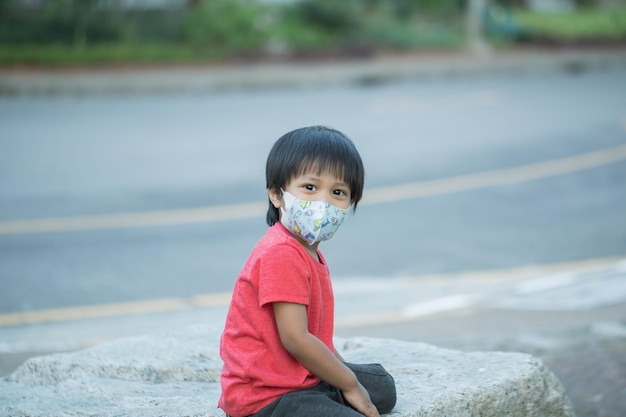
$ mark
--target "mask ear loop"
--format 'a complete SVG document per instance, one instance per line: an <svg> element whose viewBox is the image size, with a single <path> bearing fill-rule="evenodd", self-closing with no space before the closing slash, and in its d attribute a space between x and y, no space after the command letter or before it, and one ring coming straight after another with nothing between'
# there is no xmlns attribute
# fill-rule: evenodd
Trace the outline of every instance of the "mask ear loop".
<svg viewBox="0 0 626 417"><path fill-rule="evenodd" d="M281 216L287 211L287 202L285 201L285 197L288 192L281 187L280 190L281 193L280 198L282 201L281 208L280 206Z"/></svg>

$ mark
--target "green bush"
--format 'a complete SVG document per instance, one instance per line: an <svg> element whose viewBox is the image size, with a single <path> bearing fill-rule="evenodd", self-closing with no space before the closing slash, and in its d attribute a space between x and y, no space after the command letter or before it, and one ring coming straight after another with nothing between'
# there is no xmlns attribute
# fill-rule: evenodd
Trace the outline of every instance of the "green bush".
<svg viewBox="0 0 626 417"><path fill-rule="evenodd" d="M344 35L352 31L357 27L362 8L362 1L356 0L344 0L340 1L332 0L309 0L296 3L291 9L290 18L300 22L303 26L311 26L331 33L337 35Z"/></svg>
<svg viewBox="0 0 626 417"><path fill-rule="evenodd" d="M318 27L302 23L294 19L285 19L273 26L270 30L270 35L271 41L275 44L281 45L287 52L303 53L317 51L333 48L337 42L336 35L325 32Z"/></svg>
<svg viewBox="0 0 626 417"><path fill-rule="evenodd" d="M94 42L107 42L119 39L119 18L111 9L104 7L100 0L51 0L44 3L42 7L20 7L14 3L3 2L0 12L0 41L14 43L51 43L82 44Z"/></svg>
<svg viewBox="0 0 626 417"><path fill-rule="evenodd" d="M443 49L462 47L465 43L464 11L468 0L302 0L295 2L270 4L253 0L193 0L173 2L167 7L127 7L119 0L51 0L27 2L16 0L0 0L0 62L59 64L65 63L194 61L244 56L261 56L270 51L299 55L356 54L394 50ZM508 44L519 39L519 34L533 33L538 37L598 37L624 39L625 13L610 14L590 12L568 17L562 23L556 15L539 15L515 9L524 5L524 0L489 0L493 10L515 11L504 15L488 14L486 24L492 43L502 39Z"/></svg>
<svg viewBox="0 0 626 417"><path fill-rule="evenodd" d="M365 23L362 31L363 37L376 46L385 49L409 49L417 47L419 42L418 39L417 28L412 24L407 24L402 21L399 21L385 17L372 19Z"/></svg>
<svg viewBox="0 0 626 417"><path fill-rule="evenodd" d="M558 40L570 41L599 40L626 40L626 9L604 10L586 10L582 9L574 12L564 13L534 13L521 10L516 13L516 19L520 28L534 37L540 37Z"/></svg>
<svg viewBox="0 0 626 417"><path fill-rule="evenodd" d="M362 14L362 8L363 0L343 0L339 2L334 0L306 0L293 4L272 8L273 16L272 23L269 27L272 42L282 45L289 51L297 53L307 53L342 49L345 43L353 39L360 25L359 18Z"/></svg>
<svg viewBox="0 0 626 417"><path fill-rule="evenodd" d="M458 0L342 0L309 0L296 3L291 6L281 10L277 25L273 30L274 39L278 39L290 49L297 51L310 51L330 49L335 51L343 49L349 50L356 48L391 50L405 50L419 48L441 48L456 47L463 44L462 14L457 6ZM437 19L428 19L436 13Z"/></svg>
<svg viewBox="0 0 626 417"><path fill-rule="evenodd" d="M391 16L382 16L378 15L365 21L362 28L363 36L375 45L378 49L387 50L405 50L425 48L454 48L462 46L464 42L464 32L462 20L453 18L443 19L438 22L416 18L401 20L395 19Z"/></svg>
<svg viewBox="0 0 626 417"><path fill-rule="evenodd" d="M259 5L249 2L233 0L203 0L188 13L183 28L184 39L199 49L207 51L212 55L218 56L257 51L266 44L268 37L268 30L262 25L265 9Z"/></svg>
<svg viewBox="0 0 626 417"><path fill-rule="evenodd" d="M120 31L120 40L125 42L138 43L142 42L153 43L163 42L168 43L180 43L184 42L184 35L182 31L182 22L186 15L186 9L172 7L167 9L145 9L129 10L122 13L117 13Z"/></svg>

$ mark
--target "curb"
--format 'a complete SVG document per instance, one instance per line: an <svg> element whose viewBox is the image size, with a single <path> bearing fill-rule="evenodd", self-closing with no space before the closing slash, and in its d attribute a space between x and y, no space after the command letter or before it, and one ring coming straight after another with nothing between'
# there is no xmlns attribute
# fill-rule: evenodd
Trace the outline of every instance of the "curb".
<svg viewBox="0 0 626 417"><path fill-rule="evenodd" d="M590 70L626 67L626 47L606 49L568 50L523 50L474 54L468 52L454 53L429 53L393 56L386 55L362 60L284 62L241 65L198 66L157 68L57 70L0 70L0 95L11 96L127 94L152 94L199 93L256 89L318 87L342 85L373 85L391 82L469 76L534 73L564 71L575 73Z"/></svg>

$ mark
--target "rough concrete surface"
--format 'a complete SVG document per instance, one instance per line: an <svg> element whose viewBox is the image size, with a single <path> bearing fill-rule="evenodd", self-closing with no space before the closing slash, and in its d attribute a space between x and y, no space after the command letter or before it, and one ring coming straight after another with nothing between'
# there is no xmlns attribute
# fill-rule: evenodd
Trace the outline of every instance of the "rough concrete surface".
<svg viewBox="0 0 626 417"><path fill-rule="evenodd" d="M224 416L216 406L219 393L219 374L222 366L218 353L219 329L197 325L177 332L122 339L81 351L43 356L30 359L13 373L0 381L0 416L179 416ZM399 416L511 416L528 417L537 416L574 416L570 402L557 378L539 359L528 354L496 352L464 352L440 348L422 343L370 338L337 339L337 347L349 362L361 363L382 362L396 380L398 395L397 405L390 415Z"/></svg>

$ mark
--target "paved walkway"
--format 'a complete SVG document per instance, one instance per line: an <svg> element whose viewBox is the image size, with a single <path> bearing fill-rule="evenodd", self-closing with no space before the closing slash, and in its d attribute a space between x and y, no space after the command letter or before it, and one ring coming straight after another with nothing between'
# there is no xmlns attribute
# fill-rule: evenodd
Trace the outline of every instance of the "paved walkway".
<svg viewBox="0 0 626 417"><path fill-rule="evenodd" d="M540 357L561 380L573 404L578 417L626 417L626 258L619 260L606 259L596 262L502 271L422 279L412 290L409 282L404 282L397 294L386 297L395 285L380 286L377 290L378 298L361 299L368 289L352 292L351 300L361 300L371 306L376 306L376 299L393 299L397 307L377 317L358 316L338 317L337 333L346 337L361 335L419 341L454 349L477 351L521 351ZM339 285L338 298L346 296ZM406 303L410 298L418 302Z"/></svg>
<svg viewBox="0 0 626 417"><path fill-rule="evenodd" d="M102 69L41 70L33 69L0 69L0 95L110 94L169 93L194 93L263 88L298 88L340 85L368 85L387 82L448 77L555 71L568 71L572 72L611 67L626 67L626 46L620 48L532 50L499 51L481 55L464 52L452 53L431 53L399 55L382 55L369 59L255 63L224 65L114 68Z"/></svg>

